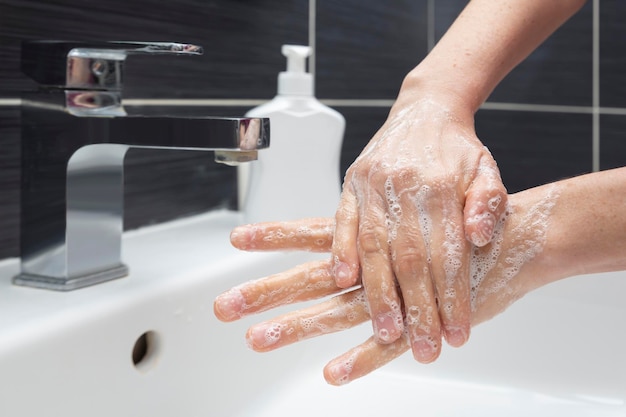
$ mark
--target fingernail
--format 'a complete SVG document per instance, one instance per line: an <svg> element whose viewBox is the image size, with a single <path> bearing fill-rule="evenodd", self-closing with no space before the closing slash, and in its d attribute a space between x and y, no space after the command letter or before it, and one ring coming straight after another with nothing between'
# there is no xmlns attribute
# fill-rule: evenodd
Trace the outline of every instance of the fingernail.
<svg viewBox="0 0 626 417"><path fill-rule="evenodd" d="M220 295L215 299L214 308L215 315L222 321L230 321L235 320L243 316L242 308L245 302L245 300L240 290L236 288L234 288Z"/></svg>
<svg viewBox="0 0 626 417"><path fill-rule="evenodd" d="M335 385L344 385L350 382L350 372L344 364L340 363L333 363L326 368L327 372L326 379L330 384Z"/></svg>
<svg viewBox="0 0 626 417"><path fill-rule="evenodd" d="M464 330L460 329L445 329L445 336L446 340L451 346L455 347L459 347L463 345L467 340L468 336Z"/></svg>
<svg viewBox="0 0 626 417"><path fill-rule="evenodd" d="M231 243L238 248L245 248L248 243L248 234L245 227L239 226L231 230L230 237Z"/></svg>
<svg viewBox="0 0 626 417"><path fill-rule="evenodd" d="M262 350L275 344L280 340L282 332L282 326L278 323L273 323L262 323L251 327L246 334L246 339L249 347L250 347L254 350Z"/></svg>
<svg viewBox="0 0 626 417"><path fill-rule="evenodd" d="M378 342L383 343L389 343L395 341L400 336L403 329L398 327L397 322L391 315L384 313L383 314L379 314L373 322L375 336Z"/></svg>
<svg viewBox="0 0 626 417"><path fill-rule="evenodd" d="M495 226L495 216L491 213L487 212L483 212L472 217L467 220L467 225L474 229L471 233L470 240L473 244L479 247L485 246L487 244L491 241Z"/></svg>
<svg viewBox="0 0 626 417"><path fill-rule="evenodd" d="M412 351L415 359L421 363L429 363L433 361L436 357L437 353L437 343L430 337L421 337L412 343Z"/></svg>
<svg viewBox="0 0 626 417"><path fill-rule="evenodd" d="M348 264L344 262L339 262L335 267L333 272L335 279L337 285L342 288L345 288L349 286L354 285L352 278L351 270Z"/></svg>

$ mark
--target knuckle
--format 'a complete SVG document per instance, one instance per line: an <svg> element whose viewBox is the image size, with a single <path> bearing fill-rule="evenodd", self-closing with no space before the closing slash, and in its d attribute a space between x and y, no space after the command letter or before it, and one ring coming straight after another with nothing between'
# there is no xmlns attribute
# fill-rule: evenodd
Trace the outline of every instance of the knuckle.
<svg viewBox="0 0 626 417"><path fill-rule="evenodd" d="M363 227L358 236L358 241L359 249L366 255L371 254L384 253L386 238L386 230L384 227L371 225L373 226Z"/></svg>
<svg viewBox="0 0 626 417"><path fill-rule="evenodd" d="M335 214L336 223L336 227L339 228L344 227L357 221L356 210L352 206L351 202L349 201L342 200L341 204L339 205Z"/></svg>
<svg viewBox="0 0 626 417"><path fill-rule="evenodd" d="M422 269L425 263L425 255L414 247L401 245L402 251L395 254L394 261L395 271L398 278L416 276Z"/></svg>
<svg viewBox="0 0 626 417"><path fill-rule="evenodd" d="M411 166L402 165L386 172L386 178L390 178L394 185L401 186L411 185L417 183L419 180L419 172L415 167Z"/></svg>

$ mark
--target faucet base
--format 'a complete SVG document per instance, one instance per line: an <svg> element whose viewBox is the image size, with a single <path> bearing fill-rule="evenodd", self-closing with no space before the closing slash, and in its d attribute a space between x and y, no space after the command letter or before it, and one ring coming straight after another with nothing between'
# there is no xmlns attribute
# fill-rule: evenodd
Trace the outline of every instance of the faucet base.
<svg viewBox="0 0 626 417"><path fill-rule="evenodd" d="M69 291L97 284L116 279L121 278L128 275L128 266L121 264L118 266L106 270L74 277L54 277L25 273L21 273L13 278L13 283L17 285L58 291Z"/></svg>

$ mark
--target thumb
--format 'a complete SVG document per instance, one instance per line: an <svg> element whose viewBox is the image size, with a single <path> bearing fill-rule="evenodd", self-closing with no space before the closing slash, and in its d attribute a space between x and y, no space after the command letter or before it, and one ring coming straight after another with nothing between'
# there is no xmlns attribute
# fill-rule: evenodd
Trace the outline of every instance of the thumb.
<svg viewBox="0 0 626 417"><path fill-rule="evenodd" d="M489 153L482 156L476 177L466 192L466 197L464 211L464 225L466 238L473 244L479 247L485 246L492 240L496 224L507 209L507 192L502 182L496 163Z"/></svg>

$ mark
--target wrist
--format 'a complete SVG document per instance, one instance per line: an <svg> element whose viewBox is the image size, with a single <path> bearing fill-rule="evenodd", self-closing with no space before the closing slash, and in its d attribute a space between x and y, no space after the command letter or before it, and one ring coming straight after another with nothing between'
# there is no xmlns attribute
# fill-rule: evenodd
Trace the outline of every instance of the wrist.
<svg viewBox="0 0 626 417"><path fill-rule="evenodd" d="M422 101L426 101L435 102L442 108L459 119L473 121L474 114L482 104L482 100L470 91L460 87L458 83L454 83L441 75L434 75L425 69L420 65L406 75L403 81L397 98L396 103L401 106Z"/></svg>
<svg viewBox="0 0 626 417"><path fill-rule="evenodd" d="M509 200L530 208L537 201L551 197L555 203L548 219L545 246L532 263L532 267L535 272L533 282L529 283L532 289L566 277L594 273L622 270L626 268L626 236L623 232L626 228L626 219L622 214L626 209L626 203L619 196L626 194L626 168L619 168L580 176L524 191L511 196Z"/></svg>
<svg viewBox="0 0 626 417"><path fill-rule="evenodd" d="M623 231L626 230L626 218L623 214L626 209L626 202L622 197L626 192L626 167L583 175L558 182L561 189L560 202L555 210L551 243L556 261L560 262L565 276L570 276L621 270L626 269L626 236Z"/></svg>
<svg viewBox="0 0 626 417"><path fill-rule="evenodd" d="M529 242L531 247L535 247L536 253L524 266L521 272L521 284L524 294L542 286L560 279L577 274L577 262L571 262L567 246L567 238L562 232L568 228L569 220L562 215L563 207L563 185L559 182L524 190L508 197L514 214L509 220L513 222L507 226L514 230L518 230L517 234L523 229L523 241Z"/></svg>

